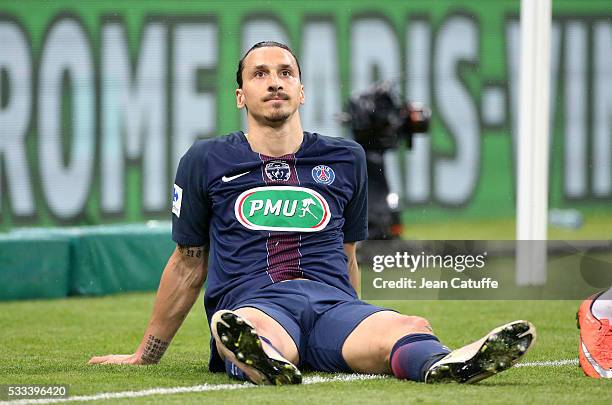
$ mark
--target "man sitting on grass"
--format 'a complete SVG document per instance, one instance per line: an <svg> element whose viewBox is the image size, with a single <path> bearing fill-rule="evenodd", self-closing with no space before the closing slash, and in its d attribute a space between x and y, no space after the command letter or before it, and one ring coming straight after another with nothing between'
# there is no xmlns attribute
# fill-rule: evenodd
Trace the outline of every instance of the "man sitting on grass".
<svg viewBox="0 0 612 405"><path fill-rule="evenodd" d="M495 329L480 340L452 352L435 337L426 318L408 316L360 301L356 293L359 277L354 244L367 237L367 176L364 150L353 141L302 131L298 107L306 101L298 61L287 46L272 41L255 44L238 63L236 98L238 108L246 108L249 133L237 132L218 138L196 142L182 158L177 171L173 195L173 239L178 245L163 272L153 311L142 342L134 354L93 357L90 364L157 364L198 296L208 275L205 306L212 333L210 371L225 371L233 378L248 380L256 384L300 384L302 366L318 371L392 374L401 379L430 382L476 382L508 368L518 361L535 341L535 328L527 321L515 321Z"/></svg>

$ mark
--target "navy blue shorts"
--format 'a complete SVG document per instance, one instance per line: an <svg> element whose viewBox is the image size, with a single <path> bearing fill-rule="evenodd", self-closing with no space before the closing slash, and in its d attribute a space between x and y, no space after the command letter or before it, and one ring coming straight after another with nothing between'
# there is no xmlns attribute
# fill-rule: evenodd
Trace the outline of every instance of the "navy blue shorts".
<svg viewBox="0 0 612 405"><path fill-rule="evenodd" d="M288 332L298 349L300 360L298 367L305 366L315 371L334 372L352 372L342 355L342 347L347 337L364 319L376 312L387 310L362 301L337 288L319 282L308 280L290 280L284 282L276 283L257 291L234 306L233 310L245 307L252 307L260 310L277 321Z"/></svg>

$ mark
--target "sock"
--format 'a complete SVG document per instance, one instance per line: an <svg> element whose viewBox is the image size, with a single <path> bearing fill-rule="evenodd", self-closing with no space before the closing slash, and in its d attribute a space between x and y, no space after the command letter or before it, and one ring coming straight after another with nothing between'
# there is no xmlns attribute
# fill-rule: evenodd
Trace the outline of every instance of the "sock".
<svg viewBox="0 0 612 405"><path fill-rule="evenodd" d="M249 380L245 373L233 363L233 362L226 358L225 361L225 365L226 373L230 378L242 381L249 381ZM271 347L278 352L278 351L271 343L269 339L263 336L259 336L260 339Z"/></svg>
<svg viewBox="0 0 612 405"><path fill-rule="evenodd" d="M275 350L279 355L280 353L267 337L263 336L259 336L261 340L271 347L274 351Z"/></svg>
<svg viewBox="0 0 612 405"><path fill-rule="evenodd" d="M597 298L592 305L591 310L594 316L598 319L609 319L612 323L612 287L599 296Z"/></svg>
<svg viewBox="0 0 612 405"><path fill-rule="evenodd" d="M232 362L230 360L226 358L225 361L225 366L226 374L231 378L237 380L244 381L248 381L248 378L245 373L241 370Z"/></svg>
<svg viewBox="0 0 612 405"><path fill-rule="evenodd" d="M430 334L414 333L403 337L396 342L391 352L390 358L391 368L394 375L400 379L406 379L414 381L424 381L425 374L430 367L436 362L451 352L447 347L443 346L435 336Z"/></svg>

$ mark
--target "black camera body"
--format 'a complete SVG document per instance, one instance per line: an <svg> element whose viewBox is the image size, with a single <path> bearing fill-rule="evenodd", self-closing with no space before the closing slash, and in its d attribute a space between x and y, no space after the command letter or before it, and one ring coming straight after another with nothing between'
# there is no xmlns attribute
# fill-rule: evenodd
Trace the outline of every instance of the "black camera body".
<svg viewBox="0 0 612 405"><path fill-rule="evenodd" d="M380 84L350 98L343 120L350 128L353 133L355 141L362 145L366 153L366 161L368 173L368 213L369 239L395 239L401 237L403 226L401 222L401 209L398 195L390 192L385 175L384 164L384 152L398 147L401 140L405 140L406 147L412 148L414 134L428 132L431 113L430 109L417 102L409 102L403 103L398 95L386 84Z"/></svg>
<svg viewBox="0 0 612 405"><path fill-rule="evenodd" d="M431 114L430 109L417 102L402 103L397 94L393 92L387 84L380 84L350 98L348 102L345 121L350 127L356 141L363 146L365 150L383 151L397 148L400 140L405 138L407 147L411 149L413 136L417 133L424 133L428 131Z"/></svg>

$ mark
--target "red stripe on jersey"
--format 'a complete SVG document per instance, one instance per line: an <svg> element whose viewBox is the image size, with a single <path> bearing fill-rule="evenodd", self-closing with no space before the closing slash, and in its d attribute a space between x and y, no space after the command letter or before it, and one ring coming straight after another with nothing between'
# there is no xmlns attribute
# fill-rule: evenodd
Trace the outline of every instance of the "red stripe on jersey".
<svg viewBox="0 0 612 405"><path fill-rule="evenodd" d="M266 243L268 259L268 266L267 271L273 282L278 282L291 279L304 277L303 271L300 268L300 262L301 256L300 249L301 235L296 232L270 232ZM260 154L260 158L263 162L262 167L262 176L266 185L293 185L295 186L300 184L296 168L296 159L294 154L290 154L279 157L272 157ZM290 171L290 175L288 180L272 180L265 172L266 164L272 161L281 161L288 164Z"/></svg>

